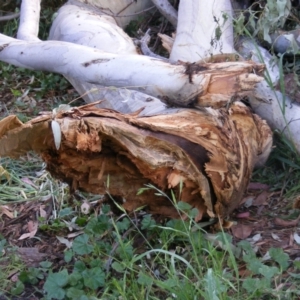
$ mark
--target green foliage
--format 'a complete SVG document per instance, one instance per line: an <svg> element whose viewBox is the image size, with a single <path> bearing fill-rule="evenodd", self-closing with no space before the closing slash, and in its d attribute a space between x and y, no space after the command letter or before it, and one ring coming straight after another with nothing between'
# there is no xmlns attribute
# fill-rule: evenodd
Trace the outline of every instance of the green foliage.
<svg viewBox="0 0 300 300"><path fill-rule="evenodd" d="M300 192L300 159L299 155L295 149L294 145L289 141L281 134L275 131L274 136L274 141L276 146L273 150L264 168L258 169L254 172L252 176L252 180L270 185L271 190L282 190L286 197L290 197Z"/></svg>
<svg viewBox="0 0 300 300"><path fill-rule="evenodd" d="M66 292L64 288L67 284L68 282L68 271L65 269L57 273L49 273L49 274L46 281L44 285L44 290L45 290L47 294L47 298L50 299L54 298L55 299L64 299L66 294Z"/></svg>
<svg viewBox="0 0 300 300"><path fill-rule="evenodd" d="M12 285L7 284L4 289L12 295L17 295L23 292L24 288L29 285L37 286L40 281L44 281L43 290L46 299L116 299L120 297L127 299L175 299L259 299L263 297L270 297L275 293L276 285L284 281L283 273L289 268L289 257L280 249L270 249L268 261L256 255L250 242L242 241L235 246L239 251L233 253L232 237L224 232L213 235L215 239L206 240L206 235L200 224L196 224L191 216L192 208L181 201L175 205L186 219L170 220L164 224L157 223L149 214L141 215L138 222L125 215L115 221L108 206L103 207L102 214L95 216L89 216L82 234L74 238L69 249L64 252L64 263L58 270L56 265L48 261L41 262L39 267L23 268L19 275L19 280ZM63 207L58 221L68 220L73 217L75 207L69 210ZM238 268L240 264L245 265L247 270L251 272L250 276L244 279L239 278ZM7 250L7 245L3 238L0 242L0 248ZM296 272L289 275L294 278L298 278ZM289 295L294 295L295 291L291 291ZM46 232L52 232L49 227Z"/></svg>
<svg viewBox="0 0 300 300"><path fill-rule="evenodd" d="M262 5L254 5L250 7L247 11L247 22L246 22L245 13L241 13L235 20L235 30L237 35L240 35L244 33L245 25L245 21L247 31L250 32L253 38L258 37L262 41L266 41L270 44L272 43L270 35L275 31L279 29L284 29L286 21L290 14L291 10L291 0L268 0ZM255 7L255 10L252 8Z"/></svg>
<svg viewBox="0 0 300 300"><path fill-rule="evenodd" d="M81 255L90 254L93 250L93 246L90 244L88 244L89 238L89 236L85 234L75 238L75 239L73 243L73 249L75 253Z"/></svg>

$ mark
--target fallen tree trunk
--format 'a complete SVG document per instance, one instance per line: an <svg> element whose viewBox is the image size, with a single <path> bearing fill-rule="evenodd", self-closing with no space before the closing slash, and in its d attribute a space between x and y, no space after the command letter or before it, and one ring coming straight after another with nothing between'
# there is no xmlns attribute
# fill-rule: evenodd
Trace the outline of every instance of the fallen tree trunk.
<svg viewBox="0 0 300 300"><path fill-rule="evenodd" d="M44 115L23 125L12 116L0 122L0 156L16 156L33 149L47 162L48 170L55 176L69 183L73 190L80 189L98 194L107 192L124 200L123 206L130 211L144 205L152 212L174 217L178 215L170 199L158 197L150 189L138 196L137 190L150 182L171 197L173 190L177 200L185 201L198 209L197 221L207 216L225 218L238 204L249 181L253 168L264 163L270 151L272 140L270 130L266 123L238 100L245 95L249 95L262 79L263 65L249 61L239 61L234 53L224 54L221 49L233 50L231 38L232 25L220 19L223 15L214 3L209 5L211 14L204 19L213 23L217 19L216 30L201 31L204 36L202 45L198 33L201 27L194 15L193 19L182 25L180 16L178 27L180 33L172 48L171 62L139 55L132 41L117 25L124 25L130 18L130 12L126 22L119 16L129 7L135 10L136 1L120 0L109 5L107 1L78 1L72 0L60 9L51 29L50 41L41 41L36 38L36 27L30 24L26 35L20 35L23 41L0 35L0 60L19 66L40 70L54 71L65 75L89 103L101 99L104 109L89 106L64 110L59 108L52 116ZM202 1L200 6L188 0L180 0L180 10L204 14ZM185 55L191 43L195 43L195 51L207 56L198 62L199 53ZM227 0L220 0L219 5L230 13L230 6ZM183 43L190 30L194 31L187 43ZM146 0L144 9L152 8ZM218 46L211 49L211 40Z"/></svg>

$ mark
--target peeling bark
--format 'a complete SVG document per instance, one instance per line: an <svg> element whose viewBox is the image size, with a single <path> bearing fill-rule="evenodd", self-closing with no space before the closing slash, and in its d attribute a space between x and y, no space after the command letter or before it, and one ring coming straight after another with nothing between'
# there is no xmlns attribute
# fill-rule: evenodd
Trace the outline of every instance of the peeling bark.
<svg viewBox="0 0 300 300"><path fill-rule="evenodd" d="M77 189L99 194L108 192L113 196L124 198L124 209L131 211L145 205L150 212L173 217L178 213L169 199L155 196L155 191L149 190L137 196L138 190L150 182L169 195L173 189L177 200L185 201L198 209L199 213L196 219L218 216L224 219L237 206L249 181L254 165L265 161L271 148L271 132L265 122L250 112L248 108L240 103L232 104L229 111L208 108L201 111L184 109L173 114L148 117L140 117L136 115L125 115L109 110L92 108L88 106L80 108L73 108L65 112L57 113L54 120L59 124L63 136L58 151L55 146L53 133L51 129L52 116L46 115L37 118L23 125L15 118L10 116L0 122L0 156L17 157L31 150L38 152L47 164L47 168L53 176L69 183L73 190Z"/></svg>

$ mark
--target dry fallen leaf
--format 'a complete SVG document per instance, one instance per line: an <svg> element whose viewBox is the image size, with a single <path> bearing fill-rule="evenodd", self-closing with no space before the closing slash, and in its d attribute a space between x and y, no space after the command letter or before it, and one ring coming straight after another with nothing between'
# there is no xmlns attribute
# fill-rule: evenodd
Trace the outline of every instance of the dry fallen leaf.
<svg viewBox="0 0 300 300"><path fill-rule="evenodd" d="M279 218L275 218L274 223L274 224L279 226L286 227L296 226L298 223L300 219L300 215L297 219L293 220L284 220Z"/></svg>
<svg viewBox="0 0 300 300"><path fill-rule="evenodd" d="M254 182L250 182L248 186L248 190L265 190L269 189L269 186L265 184Z"/></svg>
<svg viewBox="0 0 300 300"><path fill-rule="evenodd" d="M27 223L28 231L30 232L22 234L19 238L18 240L22 240L27 238L31 238L34 237L38 229L38 222L30 221Z"/></svg>
<svg viewBox="0 0 300 300"><path fill-rule="evenodd" d="M0 180L2 176L4 176L8 182L10 179L10 175L0 164Z"/></svg>
<svg viewBox="0 0 300 300"><path fill-rule="evenodd" d="M44 205L39 207L40 213L40 217L45 218L47 217L47 214L45 210L44 209Z"/></svg>
<svg viewBox="0 0 300 300"><path fill-rule="evenodd" d="M1 206L0 207L0 216L4 214L5 215L9 218L12 219L14 218L14 216L13 212L10 211L8 206L4 205L3 205Z"/></svg>
<svg viewBox="0 0 300 300"><path fill-rule="evenodd" d="M299 246L300 244L300 236L295 232L293 235L294 239Z"/></svg>
<svg viewBox="0 0 300 300"><path fill-rule="evenodd" d="M231 227L232 234L236 237L240 239L244 239L248 237L249 237L253 230L251 226L243 224L239 224Z"/></svg>
<svg viewBox="0 0 300 300"><path fill-rule="evenodd" d="M266 191L264 191L258 195L253 202L253 206L256 206L267 205L267 201L269 193Z"/></svg>
<svg viewBox="0 0 300 300"><path fill-rule="evenodd" d="M70 241L67 239L63 237L57 236L56 237L60 242L61 243L65 245L66 245L66 247L70 249L71 247L72 249L72 241Z"/></svg>
<svg viewBox="0 0 300 300"><path fill-rule="evenodd" d="M273 233L271 233L272 238L277 241L281 241L280 237L277 235Z"/></svg>
<svg viewBox="0 0 300 300"><path fill-rule="evenodd" d="M240 205L243 205L248 208L248 207L252 206L252 204L255 198L254 196L250 195L251 196L247 196L242 199L240 203Z"/></svg>
<svg viewBox="0 0 300 300"><path fill-rule="evenodd" d="M248 211L246 212L242 212L237 214L236 217L242 219L246 219L250 217L250 212Z"/></svg>
<svg viewBox="0 0 300 300"><path fill-rule="evenodd" d="M261 240L262 237L260 233L256 234L252 237L252 242L255 243L256 243Z"/></svg>

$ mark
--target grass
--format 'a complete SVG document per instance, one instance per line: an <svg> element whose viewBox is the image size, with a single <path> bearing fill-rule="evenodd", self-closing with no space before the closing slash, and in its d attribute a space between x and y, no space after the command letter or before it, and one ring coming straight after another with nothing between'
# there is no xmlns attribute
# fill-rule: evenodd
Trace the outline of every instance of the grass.
<svg viewBox="0 0 300 300"><path fill-rule="evenodd" d="M293 264L286 253L281 249L269 249L268 259L258 256L249 242L243 241L233 246L232 237L223 231L208 235L201 224L193 222L196 211L184 203L173 203L184 218L176 220L159 221L141 211L129 216L125 211L121 211L119 216L113 214L108 204L101 204L99 211L98 202L90 201L90 214L84 214L80 203L57 205L57 211L47 220L40 218L40 230L56 236L59 243L66 245L60 265L49 261L42 261L38 267L25 267L14 253L14 249L7 244L5 239L1 238L0 245L5 251L0 254L0 266L6 265L2 275L5 280L0 282L0 290L10 297L22 293L27 285L35 286L38 282L44 282L38 291L46 299L205 299L262 299L266 297L275 297L279 299L297 299L299 285L295 279L293 288L286 284L286 272ZM18 271L15 283L8 280L11 270ZM67 238L71 228L76 228L79 235L74 238ZM248 272L246 277L240 275L243 269ZM282 290L278 290L279 285L283 286ZM300 266L295 265L295 270ZM298 276L296 271L294 276Z"/></svg>
<svg viewBox="0 0 300 300"><path fill-rule="evenodd" d="M44 299L225 299L299 299L300 262L289 256L281 249L269 247L267 254L257 252L251 240L238 242L224 229L216 233L212 228L208 234L208 223L196 223L193 218L197 214L196 210L181 202L171 199L183 218L176 220L162 220L141 210L128 214L112 199L112 205L118 209L114 214L109 204L103 203L103 196L82 194L70 195L67 186L54 180L46 171L42 162L33 153L20 160L0 158L0 226L9 220L3 208L8 208L17 220L12 230L27 226L32 206L43 209L35 210L35 217L39 224L39 229L33 238L22 241L15 239L13 233L8 234L5 227L0 238L0 299L15 299L33 296ZM14 112L23 114L25 120L46 106L51 109L59 104L69 102L69 97L66 92L68 85L59 75L30 71L1 64L2 77L7 78L0 89L1 94L9 92L12 96L12 103L2 115ZM253 181L266 183L286 197L291 197L300 191L300 158L291 145L282 135L276 133L275 147L265 167L254 172ZM52 255L35 266L26 265L18 253L18 247L34 247L42 251L47 246ZM14 36L17 25L16 21L10 21L3 30L6 34ZM28 113L24 113L30 106L24 99L27 95L32 96L38 103ZM46 36L51 21L42 24L42 39ZM167 197L164 193L151 186L141 188L154 188L161 197ZM45 20L51 20L52 11L46 11ZM48 209L47 215L41 214ZM28 202L31 206L27 210Z"/></svg>

